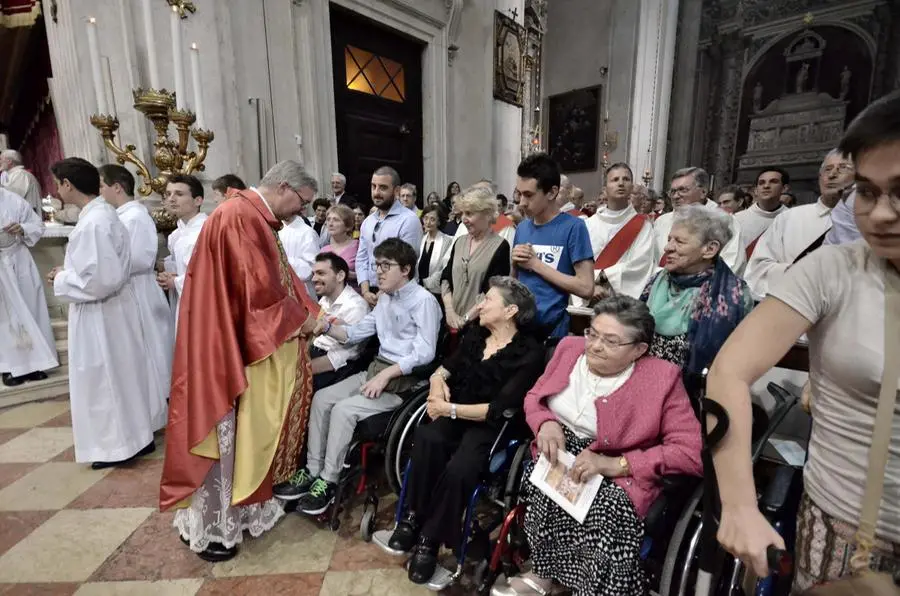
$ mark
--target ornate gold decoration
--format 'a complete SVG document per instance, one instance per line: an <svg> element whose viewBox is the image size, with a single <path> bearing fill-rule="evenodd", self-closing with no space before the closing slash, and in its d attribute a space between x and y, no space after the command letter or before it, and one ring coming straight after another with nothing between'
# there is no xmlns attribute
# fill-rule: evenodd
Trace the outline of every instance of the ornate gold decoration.
<svg viewBox="0 0 900 596"><path fill-rule="evenodd" d="M193 2L189 0L167 0L169 7L173 6L178 8L179 17L182 19L186 19L188 15L187 16L187 12L193 14L196 12L196 8Z"/></svg>
<svg viewBox="0 0 900 596"><path fill-rule="evenodd" d="M814 16L811 12L808 12L804 15L803 22L808 28L814 21Z"/></svg>
<svg viewBox="0 0 900 596"><path fill-rule="evenodd" d="M128 144L121 146L115 138L120 123L116 117L108 114L93 114L90 119L91 124L98 129L106 147L115 157L119 164L131 163L136 167L142 182L136 193L145 197L155 192L163 196L168 178L175 174L188 174L206 169L204 164L210 143L214 140L214 132L192 127L196 119L194 112L176 109L175 94L164 89L160 90L138 88L133 90L134 108L150 120L156 132L152 160L146 162L136 155L136 145ZM159 231L164 232L174 230L175 220L160 208L152 213ZM174 124L177 134L176 141L169 138L169 124ZM189 140L192 136L198 148L194 151L188 151ZM154 177L147 163L154 165L159 173Z"/></svg>

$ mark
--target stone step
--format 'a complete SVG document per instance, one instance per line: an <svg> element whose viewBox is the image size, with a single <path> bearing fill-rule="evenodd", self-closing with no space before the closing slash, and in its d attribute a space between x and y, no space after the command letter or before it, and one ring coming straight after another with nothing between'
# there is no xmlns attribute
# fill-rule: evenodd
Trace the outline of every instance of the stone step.
<svg viewBox="0 0 900 596"><path fill-rule="evenodd" d="M68 394L69 389L68 378L68 366L64 365L48 372L48 378L42 381L31 382L15 387L10 387L0 384L0 410L10 406L64 396Z"/></svg>
<svg viewBox="0 0 900 596"><path fill-rule="evenodd" d="M68 343L67 339L57 339L55 343L58 356L59 364L62 366L67 366L69 361L68 347Z"/></svg>
<svg viewBox="0 0 900 596"><path fill-rule="evenodd" d="M68 331L68 321L64 319L51 319L51 326L55 340L63 340L67 339Z"/></svg>

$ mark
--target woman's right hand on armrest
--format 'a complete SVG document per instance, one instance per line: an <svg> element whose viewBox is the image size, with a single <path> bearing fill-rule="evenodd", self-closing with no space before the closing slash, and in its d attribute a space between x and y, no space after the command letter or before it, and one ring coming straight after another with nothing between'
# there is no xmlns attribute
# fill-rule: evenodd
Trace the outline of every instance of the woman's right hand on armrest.
<svg viewBox="0 0 900 596"><path fill-rule="evenodd" d="M565 438L562 427L558 421L548 420L541 425L536 439L538 451L548 458L551 464L555 465L557 460L557 450L565 450Z"/></svg>
<svg viewBox="0 0 900 596"><path fill-rule="evenodd" d="M757 577L767 577L770 571L767 556L767 548L772 545L781 550L785 549L784 541L761 513L756 504L730 505L723 503L720 523L717 535L717 539L724 549L741 560L747 565L752 567Z"/></svg>

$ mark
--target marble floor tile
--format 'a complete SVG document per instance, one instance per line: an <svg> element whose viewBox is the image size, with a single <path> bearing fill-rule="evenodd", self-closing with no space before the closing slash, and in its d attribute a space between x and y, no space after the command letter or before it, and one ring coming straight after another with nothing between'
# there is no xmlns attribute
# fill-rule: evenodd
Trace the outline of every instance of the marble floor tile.
<svg viewBox="0 0 900 596"><path fill-rule="evenodd" d="M65 400L55 400L31 403L11 408L0 413L0 428L31 428L42 424L69 410L69 401Z"/></svg>
<svg viewBox="0 0 900 596"><path fill-rule="evenodd" d="M373 544L361 541L359 528L363 507L359 504L343 516L329 571L355 571L368 569L393 568L403 565L405 558L389 555ZM388 502L382 500L376 518L376 530L390 528L394 526L395 500Z"/></svg>
<svg viewBox="0 0 900 596"><path fill-rule="evenodd" d="M337 538L335 534L316 523L297 514L288 514L271 530L255 540L246 533L237 557L229 561L217 564L213 569L213 577L233 577L237 576L321 572L327 570Z"/></svg>
<svg viewBox="0 0 900 596"><path fill-rule="evenodd" d="M73 596L75 592L78 588L78 584L70 583L33 583L11 584L4 584L0 583L0 596Z"/></svg>
<svg viewBox="0 0 900 596"><path fill-rule="evenodd" d="M78 582L87 580L93 572L153 511L148 508L76 511L66 510L59 512L0 557L0 582Z"/></svg>
<svg viewBox="0 0 900 596"><path fill-rule="evenodd" d="M41 463L46 462L73 445L74 441L71 428L33 428L0 446L0 462L7 463Z"/></svg>
<svg viewBox="0 0 900 596"><path fill-rule="evenodd" d="M42 427L71 427L72 425L71 412L68 410L61 414L45 422L40 425Z"/></svg>
<svg viewBox="0 0 900 596"><path fill-rule="evenodd" d="M0 445L1 445L11 440L20 435L25 433L29 429L0 429Z"/></svg>
<svg viewBox="0 0 900 596"><path fill-rule="evenodd" d="M0 512L0 556L14 546L27 536L34 530L55 514L51 511L25 511L21 512Z"/></svg>
<svg viewBox="0 0 900 596"><path fill-rule="evenodd" d="M330 571L326 573L321 594L329 596L425 596L433 593L423 587L413 584L408 581L406 570L400 568L362 571Z"/></svg>
<svg viewBox="0 0 900 596"><path fill-rule="evenodd" d="M324 573L306 573L302 574L287 574L208 580L197 593L197 596L252 596L263 595L272 596L281 595L302 596L318 596L321 592L324 577Z"/></svg>
<svg viewBox="0 0 900 596"><path fill-rule="evenodd" d="M63 508L89 488L109 473L111 469L94 471L87 464L64 463L47 463L35 469L18 480L0 490L0 511L55 510Z"/></svg>
<svg viewBox="0 0 900 596"><path fill-rule="evenodd" d="M154 581L167 579L198 578L211 577L213 564L203 561L181 542L173 525L174 512L159 513L154 511L111 556L94 572L90 579L96 582L138 580Z"/></svg>
<svg viewBox="0 0 900 596"><path fill-rule="evenodd" d="M180 580L167 580L152 582L143 581L88 583L84 584L76 591L74 596L195 596L203 583L203 579L182 579Z"/></svg>
<svg viewBox="0 0 900 596"><path fill-rule="evenodd" d="M157 431L154 437L154 441L156 448L154 452L140 459L157 460L163 460L165 455L165 440L164 431Z"/></svg>
<svg viewBox="0 0 900 596"><path fill-rule="evenodd" d="M50 460L52 462L62 462L75 463L75 450L74 446L72 446Z"/></svg>
<svg viewBox="0 0 900 596"><path fill-rule="evenodd" d="M83 493L66 507L70 509L114 508L129 507L159 507L159 488L163 462L159 460L136 460L120 467L113 468L111 472Z"/></svg>
<svg viewBox="0 0 900 596"><path fill-rule="evenodd" d="M43 464L35 463L14 463L10 464L0 464L0 490L11 484L30 472L41 466Z"/></svg>

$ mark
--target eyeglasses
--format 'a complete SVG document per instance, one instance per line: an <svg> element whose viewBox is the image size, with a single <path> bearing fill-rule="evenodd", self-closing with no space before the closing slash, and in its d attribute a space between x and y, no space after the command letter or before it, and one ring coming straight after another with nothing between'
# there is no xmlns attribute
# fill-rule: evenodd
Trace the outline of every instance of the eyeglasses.
<svg viewBox="0 0 900 596"><path fill-rule="evenodd" d="M638 343L637 341L625 342L618 338L599 334L592 328L589 327L584 330L584 335L588 343L599 341L605 348L612 349L617 349L628 345L632 345Z"/></svg>
<svg viewBox="0 0 900 596"><path fill-rule="evenodd" d="M860 213L867 214L873 210L881 197L887 197L889 204L896 213L900 214L900 193L896 190L887 193L883 192L879 189L860 185L857 185L856 192L856 201L858 205L858 209Z"/></svg>
<svg viewBox="0 0 900 596"><path fill-rule="evenodd" d="M670 189L669 194L673 196L676 195L686 194L691 191L698 187L696 186L692 186L688 187L687 186L683 187L674 188Z"/></svg>
<svg viewBox="0 0 900 596"><path fill-rule="evenodd" d="M385 261L375 262L375 267L378 272L386 272L390 271L392 267L399 267L400 265L395 262Z"/></svg>
<svg viewBox="0 0 900 596"><path fill-rule="evenodd" d="M840 173L849 173L855 170L854 165L846 163L842 163L837 165L831 165L825 166L822 170L822 172L828 174L832 173L836 171Z"/></svg>

